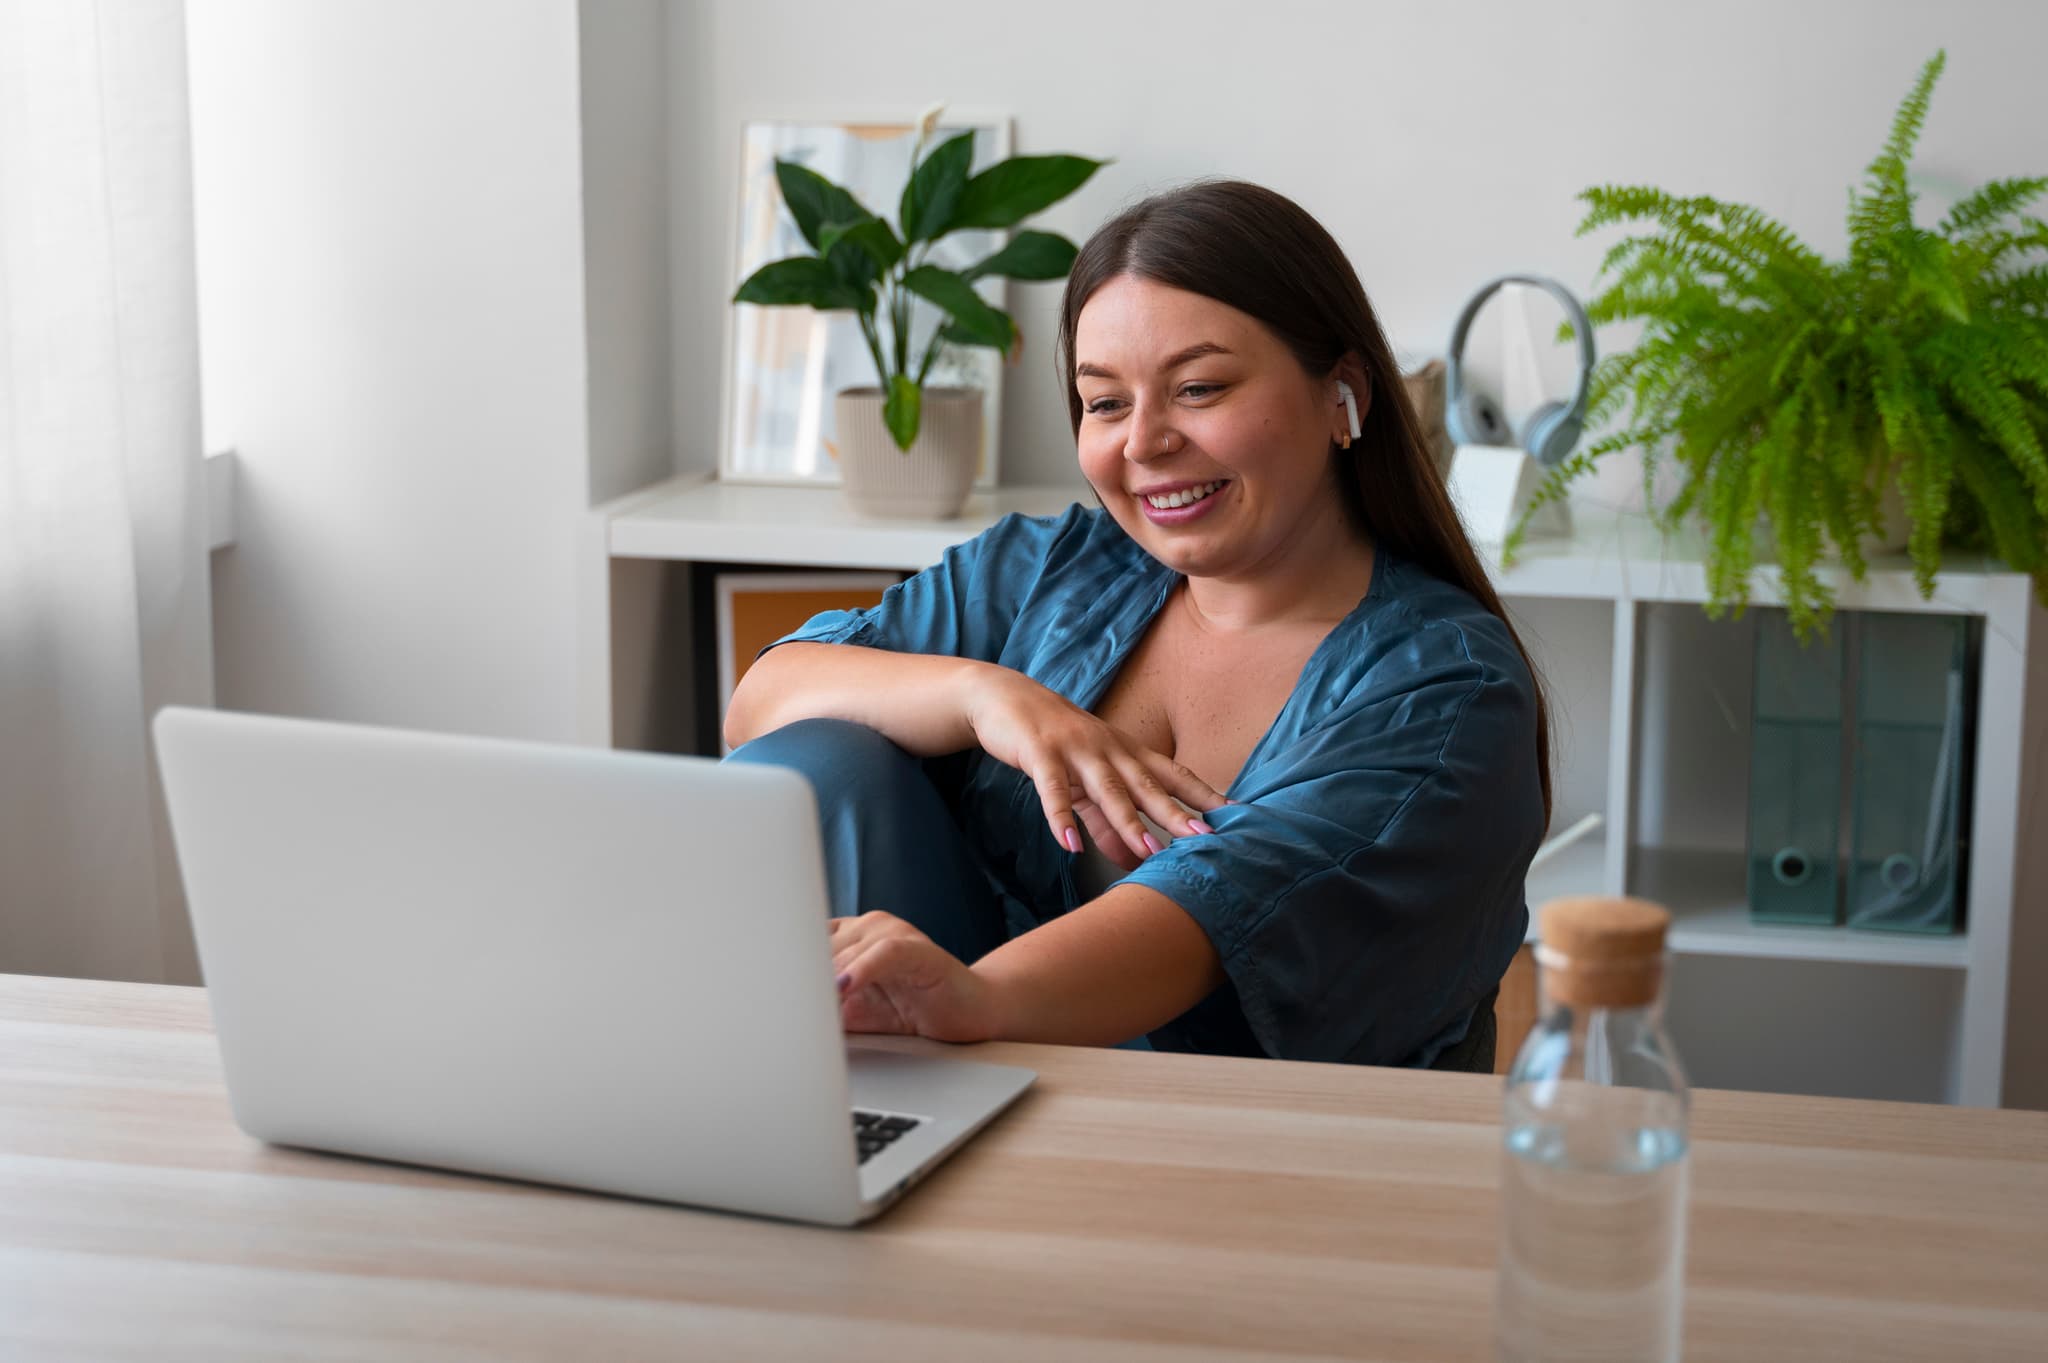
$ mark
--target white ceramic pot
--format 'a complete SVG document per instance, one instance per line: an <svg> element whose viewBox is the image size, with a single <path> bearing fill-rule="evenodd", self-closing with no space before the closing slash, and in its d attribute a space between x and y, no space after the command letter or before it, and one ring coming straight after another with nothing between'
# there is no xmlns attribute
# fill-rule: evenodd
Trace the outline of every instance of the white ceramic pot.
<svg viewBox="0 0 2048 1363"><path fill-rule="evenodd" d="M958 516L972 490L983 457L983 396L979 390L929 387L923 391L920 431L907 452L898 448L883 419L883 394L879 388L850 389L836 394L835 413L838 456L846 494L857 512L878 517L944 519Z"/></svg>

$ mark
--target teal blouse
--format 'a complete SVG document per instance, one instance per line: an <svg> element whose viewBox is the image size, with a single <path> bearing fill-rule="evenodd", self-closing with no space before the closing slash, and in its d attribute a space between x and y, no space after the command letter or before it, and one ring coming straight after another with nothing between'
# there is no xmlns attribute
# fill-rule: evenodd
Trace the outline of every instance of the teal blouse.
<svg viewBox="0 0 2048 1363"><path fill-rule="evenodd" d="M1458 1041L1504 972L1527 929L1523 876L1544 831L1533 680L1504 625L1472 597L1379 546L1369 591L1313 652L1289 698L1225 794L1240 802L1205 814L1215 834L1179 837L1124 878L1170 897L1205 930L1228 979L1209 999L1149 1036L1155 1049L1421 1066ZM1091 711L1180 580L1099 509L1076 505L1057 517L1009 516L863 610L824 612L786 638L972 658L1011 667ZM1029 778L977 750L931 764L1017 933L1079 906L1073 856L1054 841Z"/></svg>

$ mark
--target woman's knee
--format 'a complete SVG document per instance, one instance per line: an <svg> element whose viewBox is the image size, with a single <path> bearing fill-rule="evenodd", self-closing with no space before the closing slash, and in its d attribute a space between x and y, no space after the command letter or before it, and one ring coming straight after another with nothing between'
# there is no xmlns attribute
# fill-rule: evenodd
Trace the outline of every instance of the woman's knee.
<svg viewBox="0 0 2048 1363"><path fill-rule="evenodd" d="M926 780L917 760L879 732L864 725L836 719L812 718L797 721L756 738L733 750L726 760L783 766L799 771L811 782L822 808L845 799L866 802L886 799L910 783Z"/></svg>
<svg viewBox="0 0 2048 1363"><path fill-rule="evenodd" d="M845 917L873 908L886 908L912 923L968 963L1005 940L1003 919L941 793L919 760L871 728L838 720L809 719L773 731L737 748L726 760L781 765L803 774L816 792L832 913Z"/></svg>

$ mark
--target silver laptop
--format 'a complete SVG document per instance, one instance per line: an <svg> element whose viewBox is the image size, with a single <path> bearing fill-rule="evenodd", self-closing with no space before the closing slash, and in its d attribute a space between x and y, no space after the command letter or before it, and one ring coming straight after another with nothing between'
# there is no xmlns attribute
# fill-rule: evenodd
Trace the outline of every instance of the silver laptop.
<svg viewBox="0 0 2048 1363"><path fill-rule="evenodd" d="M1036 1076L1026 1069L903 1054L849 1043L840 1028L814 794L789 769L169 707L153 721L169 810L236 1122L265 1141L832 1225L855 1224L879 1212L1019 1095Z"/></svg>

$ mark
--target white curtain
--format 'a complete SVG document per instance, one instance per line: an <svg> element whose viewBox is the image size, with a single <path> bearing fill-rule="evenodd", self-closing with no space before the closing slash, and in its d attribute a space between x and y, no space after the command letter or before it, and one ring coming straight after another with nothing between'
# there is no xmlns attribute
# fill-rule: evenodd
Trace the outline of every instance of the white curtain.
<svg viewBox="0 0 2048 1363"><path fill-rule="evenodd" d="M176 0L0 0L0 972L197 982L197 971L148 735L148 718L166 703L210 705L213 689L200 433L190 148L183 5Z"/></svg>

